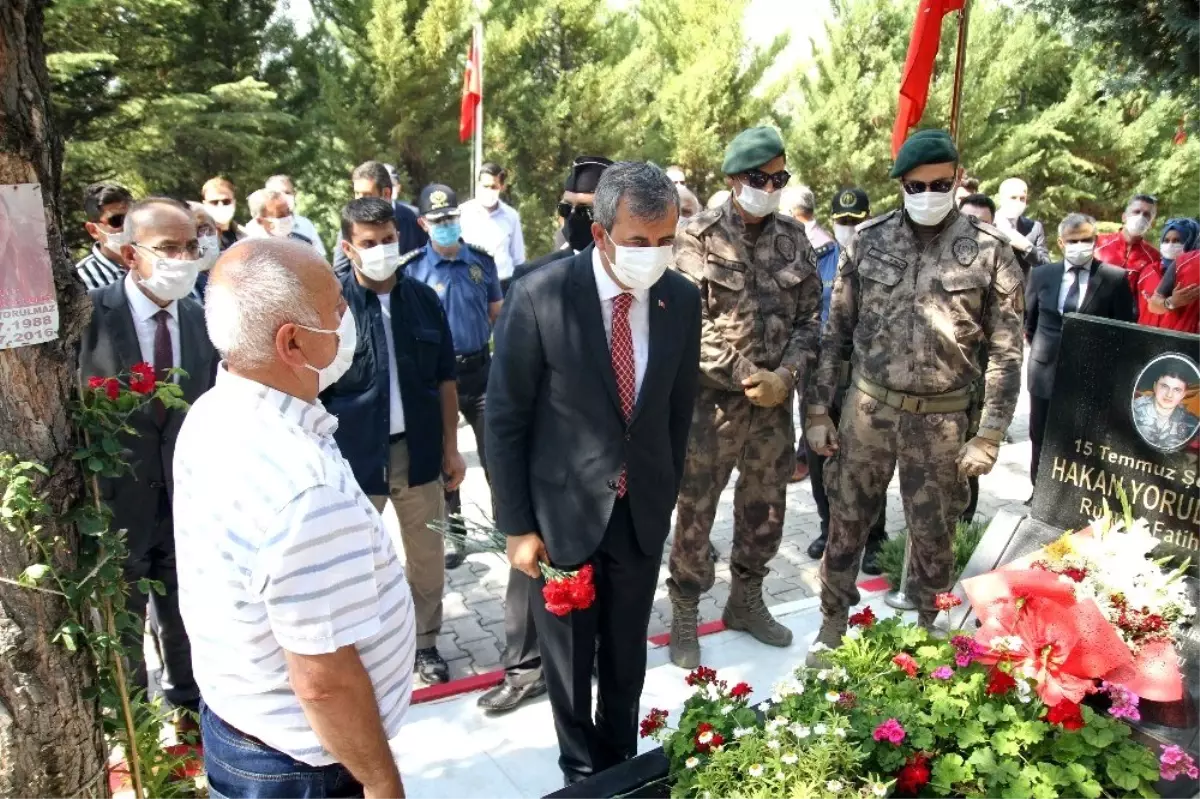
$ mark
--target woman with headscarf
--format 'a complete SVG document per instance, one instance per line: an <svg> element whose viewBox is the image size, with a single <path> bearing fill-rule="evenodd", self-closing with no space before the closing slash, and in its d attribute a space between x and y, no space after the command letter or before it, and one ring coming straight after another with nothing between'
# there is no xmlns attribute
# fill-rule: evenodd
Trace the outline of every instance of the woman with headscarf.
<svg viewBox="0 0 1200 799"><path fill-rule="evenodd" d="M1139 323L1148 326L1199 333L1200 315L1200 257L1200 221L1188 218L1176 218L1168 221L1164 227L1161 244L1162 258L1162 277L1154 276L1150 270L1143 270L1138 287Z"/></svg>

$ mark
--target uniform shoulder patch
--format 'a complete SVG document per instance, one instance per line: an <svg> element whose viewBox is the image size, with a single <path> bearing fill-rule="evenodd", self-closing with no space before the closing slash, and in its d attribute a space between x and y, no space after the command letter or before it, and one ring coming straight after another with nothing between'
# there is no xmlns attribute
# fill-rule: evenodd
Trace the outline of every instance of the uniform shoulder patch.
<svg viewBox="0 0 1200 799"><path fill-rule="evenodd" d="M983 221L973 216L963 214L971 225L977 229L995 238L1004 243L1008 243L1008 238L998 229L991 224Z"/></svg>
<svg viewBox="0 0 1200 799"><path fill-rule="evenodd" d="M967 266L974 262L979 253L979 245L974 239L966 237L959 237L954 240L951 248L953 256L960 265Z"/></svg>
<svg viewBox="0 0 1200 799"><path fill-rule="evenodd" d="M492 254L486 249L477 245L468 243L467 246L469 250L479 255L485 256L489 259L493 259Z"/></svg>
<svg viewBox="0 0 1200 799"><path fill-rule="evenodd" d="M706 230L718 221L721 215L721 209L717 208L704 211L691 218L684 230L688 233L695 236L700 236Z"/></svg>
<svg viewBox="0 0 1200 799"><path fill-rule="evenodd" d="M856 228L857 232L861 234L863 231L881 224L887 221L895 218L901 213L898 209L893 211L877 216L871 218L859 224Z"/></svg>
<svg viewBox="0 0 1200 799"><path fill-rule="evenodd" d="M424 252L424 248L422 246L421 248L417 248L401 255L399 259L399 265L404 265L416 259Z"/></svg>

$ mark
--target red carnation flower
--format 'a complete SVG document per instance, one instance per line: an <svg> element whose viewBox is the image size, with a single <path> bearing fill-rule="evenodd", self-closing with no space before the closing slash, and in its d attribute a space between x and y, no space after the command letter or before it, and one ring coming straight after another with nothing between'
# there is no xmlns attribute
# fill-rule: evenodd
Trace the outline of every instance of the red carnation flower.
<svg viewBox="0 0 1200 799"><path fill-rule="evenodd" d="M569 586L565 579L547 579L543 587L543 597L545 601L545 606L548 611L557 616L564 616L574 609L571 599Z"/></svg>
<svg viewBox="0 0 1200 799"><path fill-rule="evenodd" d="M871 627L877 619L871 607L867 606L861 611L850 616L848 621L851 626L867 628Z"/></svg>
<svg viewBox="0 0 1200 799"><path fill-rule="evenodd" d="M111 400L117 400L119 396L121 387L119 381L115 378L110 378L104 379L104 390L107 397Z"/></svg>
<svg viewBox="0 0 1200 799"><path fill-rule="evenodd" d="M1079 730L1084 726L1084 722L1079 704L1064 699L1049 709L1045 718L1048 723L1061 725L1064 729L1072 731Z"/></svg>
<svg viewBox="0 0 1200 799"><path fill-rule="evenodd" d="M640 730L640 735L642 738L651 736L655 732L665 726L666 720L669 714L667 710L655 708L650 711L646 718L641 721Z"/></svg>
<svg viewBox="0 0 1200 799"><path fill-rule="evenodd" d="M961 605L963 600L951 592L942 592L935 595L935 606L940 611L948 612L953 608Z"/></svg>
<svg viewBox="0 0 1200 799"><path fill-rule="evenodd" d="M997 668L993 668L990 673L988 684L986 690L987 695L1002 695L1011 690L1016 688L1017 684L1014 678L1007 673Z"/></svg>
<svg viewBox="0 0 1200 799"><path fill-rule="evenodd" d="M730 691L730 697L737 699L747 697L752 693L752 689L750 685L745 682L738 682Z"/></svg>
<svg viewBox="0 0 1200 799"><path fill-rule="evenodd" d="M156 385L155 369L148 363L143 362L132 366L129 384L131 390L139 394L148 394L154 392Z"/></svg>
<svg viewBox="0 0 1200 799"><path fill-rule="evenodd" d="M105 382L105 378L97 376L91 376L88 381L88 388L93 390L102 388Z"/></svg>
<svg viewBox="0 0 1200 799"><path fill-rule="evenodd" d="M595 600L596 590L590 579L581 579L583 575L577 575L567 582L567 592L570 602L574 609L581 610L589 608Z"/></svg>
<svg viewBox="0 0 1200 799"><path fill-rule="evenodd" d="M918 753L910 757L896 775L896 787L898 792L915 796L930 780L929 760L924 754Z"/></svg>
<svg viewBox="0 0 1200 799"><path fill-rule="evenodd" d="M717 675L715 670L701 665L688 674L685 679L685 683L690 686L703 685L715 681Z"/></svg>
<svg viewBox="0 0 1200 799"><path fill-rule="evenodd" d="M1063 570L1062 574L1075 582L1080 583L1087 577L1088 573L1087 569L1076 567L1068 567Z"/></svg>

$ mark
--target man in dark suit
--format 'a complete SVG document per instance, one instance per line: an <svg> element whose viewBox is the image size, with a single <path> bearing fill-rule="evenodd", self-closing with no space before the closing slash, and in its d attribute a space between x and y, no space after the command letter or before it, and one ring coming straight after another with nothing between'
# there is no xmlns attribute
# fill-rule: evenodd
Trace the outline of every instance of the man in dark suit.
<svg viewBox="0 0 1200 799"><path fill-rule="evenodd" d="M511 711L528 700L546 692L532 606L536 599L530 595L531 581L510 578L505 597L505 620L506 642L503 657L506 677L501 684L481 695L477 703L484 711L497 714ZM554 261L573 257L591 245L592 212L596 187L603 172L613 162L601 156L578 156L574 160L566 178L558 212L564 235L572 241L546 255L514 267L512 282Z"/></svg>
<svg viewBox="0 0 1200 799"><path fill-rule="evenodd" d="M389 201L392 205L400 254L406 253L424 246L429 240L428 235L419 225L417 217L411 206L398 200L394 195L396 188L386 165L376 161L367 161L355 168L351 175L354 199L366 197L378 197ZM352 267L340 239L334 251L333 268L338 275L352 273Z"/></svg>
<svg viewBox="0 0 1200 799"><path fill-rule="evenodd" d="M1026 282L1025 336L1030 348L1027 383L1031 401L1029 426L1032 445L1031 482L1036 483L1040 455L1051 397L1065 314L1074 312L1127 322L1136 322L1136 307L1124 269L1099 262L1093 255L1096 239L1095 219L1083 214L1071 213L1059 225L1059 245L1065 255L1065 261L1039 266L1031 271Z"/></svg>
<svg viewBox="0 0 1200 799"><path fill-rule="evenodd" d="M563 242L562 246L543 256L515 267L512 276L513 281L545 265L564 258L569 258L591 245L592 210L597 183L606 168L613 163L610 159L600 156L579 156L574 159L564 185L564 190L557 208Z"/></svg>
<svg viewBox="0 0 1200 799"><path fill-rule="evenodd" d="M1018 261L1027 280L1031 269L1049 262L1049 253L1046 243L1046 236L1043 223L1023 215L1027 207L1028 188L1023 179L1012 177L1002 182L997 193L998 206L991 221L1008 239L1016 254Z"/></svg>
<svg viewBox="0 0 1200 799"><path fill-rule="evenodd" d="M83 378L128 375L131 367L143 361L154 366L159 381L170 379L167 370L180 367L187 374L178 378L186 401L191 403L212 386L217 358L207 335L203 308L189 296L198 273L200 250L193 215L184 204L166 198L151 198L135 203L126 216L127 243L121 247L122 258L131 267L124 279L90 293L94 312L81 340L80 367ZM148 601L153 606L163 665L162 686L166 698L174 707L198 712L200 695L192 674L189 643L179 612L172 513L174 443L186 413L154 401L132 415L128 422L136 433L121 437L132 472L117 478L101 478L101 493L113 514L112 527L126 529L128 551L124 571L129 590L126 607L139 619L145 619ZM134 684L147 687L141 623L126 642ZM137 588L142 578L161 582L165 593L148 595Z"/></svg>
<svg viewBox="0 0 1200 799"><path fill-rule="evenodd" d="M559 763L568 782L579 781L635 754L638 708L646 667L646 634L663 549L682 473L698 378L700 323L699 294L685 278L669 270L678 214L678 194L666 174L651 164L627 162L608 167L596 188L592 245L571 259L561 260L514 284L499 323L486 412L487 458L493 476L498 528L508 536L508 560L536 590L541 584L539 561L569 571L592 565L597 598L589 608L556 617L539 600L532 603L560 750ZM598 643L598 712L593 720L590 677Z"/></svg>

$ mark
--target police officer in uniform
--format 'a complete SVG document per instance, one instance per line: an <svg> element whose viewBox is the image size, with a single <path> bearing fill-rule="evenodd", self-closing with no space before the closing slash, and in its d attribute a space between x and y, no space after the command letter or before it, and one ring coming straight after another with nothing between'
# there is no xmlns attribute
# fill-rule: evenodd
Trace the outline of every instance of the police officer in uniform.
<svg viewBox="0 0 1200 799"><path fill-rule="evenodd" d="M487 476L484 454L484 405L491 357L489 347L492 327L502 307L502 293L495 263L487 251L462 242L456 193L446 185L432 184L423 189L419 197L420 226L430 236L427 244L403 256L401 266L409 277L427 284L436 291L446 313L454 342L459 409L475 434L480 462ZM459 547L447 546L445 567L452 570L462 564L466 554ZM461 513L460 493L457 489L446 493L447 514ZM457 436L457 430L446 430L444 435Z"/></svg>
<svg viewBox="0 0 1200 799"><path fill-rule="evenodd" d="M967 501L967 478L991 471L1015 408L1021 384L1023 291L1021 269L1007 240L997 229L953 208L959 154L946 131L924 129L911 135L899 152L889 176L900 179L905 207L864 223L842 258L815 378L810 385L805 428L810 448L828 456L825 479L832 507L829 539L820 569L823 624L816 640L826 647L838 647L847 627L849 608L860 600L855 583L871 520L885 501L887 485L897 464L912 553L909 590L917 602L919 623L930 627L936 617L935 594L951 589L954 526ZM980 346L988 352L982 418L974 437L966 437L972 385L981 372ZM837 426L828 413L838 385L838 353L852 348L851 382ZM809 663L821 662L820 652L810 652Z"/></svg>
<svg viewBox="0 0 1200 799"><path fill-rule="evenodd" d="M675 267L699 287L702 300L700 384L678 502L668 584L672 607L670 654L675 665L690 669L699 664L698 599L714 582L714 564L710 557L710 535L719 499L735 465L740 473L735 492L731 592L722 617L727 628L745 630L769 646L789 646L793 634L771 616L762 599L762 584L781 541L786 488L793 470L795 437L791 412L793 391L816 357L822 295L816 259L801 222L777 212L781 189L788 183L783 140L774 128L760 127L743 131L728 146L722 166L732 193L723 205L693 217L677 238Z"/></svg>

